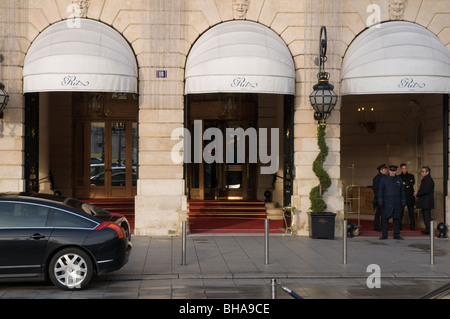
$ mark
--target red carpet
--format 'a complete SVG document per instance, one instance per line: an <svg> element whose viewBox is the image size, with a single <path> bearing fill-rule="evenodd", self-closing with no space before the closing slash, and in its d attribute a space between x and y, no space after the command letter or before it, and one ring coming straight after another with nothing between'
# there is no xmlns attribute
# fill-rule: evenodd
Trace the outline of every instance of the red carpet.
<svg viewBox="0 0 450 319"><path fill-rule="evenodd" d="M359 237L381 237L381 232L373 231L373 220L360 220L360 224L361 226L359 230ZM413 231L410 230L409 225L403 225L401 232L400 230L400 235L405 238L408 237L429 237L429 235L424 235L420 232L424 229L417 229ZM392 219L389 224L388 231L388 238L392 238L393 234L392 223ZM357 225L359 220L355 219L349 219L348 221L353 223Z"/></svg>
<svg viewBox="0 0 450 319"><path fill-rule="evenodd" d="M228 200L214 201L216 200L189 200L189 226L191 233L264 233L264 221L267 215L264 203L260 201ZM125 215L130 224L131 231L134 231L135 223L134 198L112 198L108 199L84 199L84 201L103 208L112 213L117 213ZM358 236L363 237L380 237L382 232L373 231L373 220L360 220L361 227ZM285 233L283 220L269 220L269 233ZM421 228L411 232L408 225L404 225L400 235L403 237L428 237L430 236L421 234ZM389 231L388 236L392 239L392 221L389 225ZM351 223L358 224L357 219L348 219Z"/></svg>
<svg viewBox="0 0 450 319"><path fill-rule="evenodd" d="M126 217L130 225L131 231L132 232L134 231L135 223L135 203L134 198L106 198L104 199L83 199L84 201L96 206L100 207L108 211L113 214L115 213L123 215Z"/></svg>
<svg viewBox="0 0 450 319"><path fill-rule="evenodd" d="M267 216L266 210L264 202L253 200L188 200L189 210L189 227L191 233L264 233L264 221ZM284 233L283 224L283 220L269 220L269 233Z"/></svg>

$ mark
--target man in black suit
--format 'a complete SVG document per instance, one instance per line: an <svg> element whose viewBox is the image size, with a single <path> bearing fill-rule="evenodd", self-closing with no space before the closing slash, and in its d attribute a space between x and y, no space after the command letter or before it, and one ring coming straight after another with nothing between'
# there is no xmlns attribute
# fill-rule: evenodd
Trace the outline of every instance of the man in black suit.
<svg viewBox="0 0 450 319"><path fill-rule="evenodd" d="M410 230L415 230L414 207L415 202L414 191L415 178L413 174L408 173L407 167L405 163L400 164L401 174L398 175L403 181L403 185L405 186L406 206L408 210L409 217L410 223ZM402 228L403 211L402 209L400 220Z"/></svg>
<svg viewBox="0 0 450 319"><path fill-rule="evenodd" d="M383 176L387 175L388 170L386 165L384 164L381 165L377 167L378 173L373 179L373 187L372 187L374 194L373 204L374 218L374 230L377 231L381 231L381 209L382 208L378 209L378 197L377 199L380 180Z"/></svg>
<svg viewBox="0 0 450 319"><path fill-rule="evenodd" d="M434 181L430 175L431 169L427 166L423 166L421 170L422 178L421 184L419 190L413 194L418 198L417 204L417 208L420 208L422 211L423 220L425 225L425 230L421 232L424 234L430 234L431 209L434 209Z"/></svg>
<svg viewBox="0 0 450 319"><path fill-rule="evenodd" d="M402 179L395 174L398 167L394 165L389 165L389 175L381 177L378 192L378 209L381 209L381 213L382 235L379 239L387 239L388 233L388 227L389 219L393 218L393 238L395 239L404 240L400 235L400 220L401 212L406 204L405 191Z"/></svg>

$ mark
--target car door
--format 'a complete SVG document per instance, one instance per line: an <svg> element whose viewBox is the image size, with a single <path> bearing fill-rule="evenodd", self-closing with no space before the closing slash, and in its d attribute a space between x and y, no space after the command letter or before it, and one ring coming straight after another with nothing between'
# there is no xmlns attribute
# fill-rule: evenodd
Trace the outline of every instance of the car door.
<svg viewBox="0 0 450 319"><path fill-rule="evenodd" d="M52 232L52 228L45 227L49 209L49 207L37 204L18 201L0 201L0 277L23 276L37 276L41 274L41 270L43 258L47 244Z"/></svg>

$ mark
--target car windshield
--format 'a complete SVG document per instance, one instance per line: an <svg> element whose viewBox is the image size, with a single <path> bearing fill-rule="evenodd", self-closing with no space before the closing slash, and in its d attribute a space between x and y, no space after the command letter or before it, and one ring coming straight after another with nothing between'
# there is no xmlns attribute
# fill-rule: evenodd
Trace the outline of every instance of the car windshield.
<svg viewBox="0 0 450 319"><path fill-rule="evenodd" d="M66 198L64 201L65 204L76 209L79 209L93 216L109 215L109 212L101 208L90 204L80 200L72 198Z"/></svg>

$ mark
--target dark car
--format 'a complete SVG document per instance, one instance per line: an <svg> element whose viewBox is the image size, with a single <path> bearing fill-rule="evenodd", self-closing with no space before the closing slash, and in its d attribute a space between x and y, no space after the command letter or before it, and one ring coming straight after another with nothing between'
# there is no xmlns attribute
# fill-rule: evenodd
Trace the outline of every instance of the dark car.
<svg viewBox="0 0 450 319"><path fill-rule="evenodd" d="M53 284L64 290L85 288L94 274L100 274L117 270L123 267L127 262L131 251L130 230L128 222L124 216L110 213L100 208L77 199L50 195L22 194L0 194L0 280L22 279L50 279Z"/></svg>

